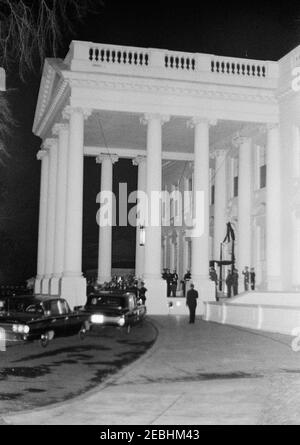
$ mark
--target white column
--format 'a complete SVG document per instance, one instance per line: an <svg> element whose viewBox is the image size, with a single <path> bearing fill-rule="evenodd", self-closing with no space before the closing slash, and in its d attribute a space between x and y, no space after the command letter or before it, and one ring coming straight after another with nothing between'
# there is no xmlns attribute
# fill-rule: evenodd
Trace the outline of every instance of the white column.
<svg viewBox="0 0 300 445"><path fill-rule="evenodd" d="M96 161L98 164L102 164L101 173L101 193L108 193L109 197L105 201L107 205L106 205L107 219L106 225L102 225L100 221L98 221L99 227L99 238L98 261L98 274L97 281L102 284L111 280L112 260L112 234L113 212L113 202L112 198L113 184L113 164L118 161L118 157L116 155L102 154L97 157Z"/></svg>
<svg viewBox="0 0 300 445"><path fill-rule="evenodd" d="M145 219L143 223L143 217L144 216L140 215L140 220L141 218L140 224L137 225L136 234L136 248L135 267L135 271L136 277L142 277L144 273L145 250L145 246L140 246L140 226L145 227ZM138 192L146 192L146 157L142 156L139 156L133 160L133 165L138 166Z"/></svg>
<svg viewBox="0 0 300 445"><path fill-rule="evenodd" d="M54 262L54 240L55 234L56 200L56 193L57 171L57 149L58 151L57 143L58 143L57 139L47 139L44 144L44 148L48 149L49 157L48 191L47 212L47 224L46 228L47 232L46 237L46 249L45 270L45 274L44 278L42 282L42 293L46 295L50 293L50 279L52 278Z"/></svg>
<svg viewBox="0 0 300 445"><path fill-rule="evenodd" d="M209 129L210 123L207 119L199 118L194 118L187 124L191 127L194 127L195 134L194 137L194 170L193 195L194 217L202 218L202 224L198 222L202 229L202 233L195 233L192 239L192 280L199 293L199 313L204 314L204 308L203 301L215 300L215 290L213 282L209 280L209 245L210 241L209 234L209 205L210 201L209 166ZM200 213L197 210L200 204L200 199L202 199L203 206Z"/></svg>
<svg viewBox="0 0 300 445"><path fill-rule="evenodd" d="M215 190L214 213L214 258L212 259L218 260L220 256L220 245L223 241L225 237L226 233L226 188L227 184L226 179L226 150L216 150L214 154L215 156Z"/></svg>
<svg viewBox="0 0 300 445"><path fill-rule="evenodd" d="M66 209L67 179L69 132L69 126L66 124L56 124L53 129L53 133L58 136L58 165L56 191L56 217L55 230L54 253L54 258L53 277L50 284L50 291L52 295L60 295L60 282L64 269L64 259L65 237Z"/></svg>
<svg viewBox="0 0 300 445"><path fill-rule="evenodd" d="M267 159L267 179L266 202L266 251L267 273L267 286L269 291L278 291L282 290L281 271L281 174L280 167L281 163L280 154L280 135L278 125L268 126Z"/></svg>
<svg viewBox="0 0 300 445"><path fill-rule="evenodd" d="M84 155L83 150L84 128L84 118L90 116L90 111L86 111L79 108L74 108L68 107L64 114L64 118L69 117L69 137L68 160L68 173L67 186L66 209L65 243L64 266L64 270L61 282L61 296L67 299L71 307L78 306L84 304L86 299L86 281L82 276L82 246L83 192L83 169Z"/></svg>
<svg viewBox="0 0 300 445"><path fill-rule="evenodd" d="M146 288L148 289L147 300L148 310L150 314L168 314L168 306L165 298L166 294L166 283L161 277L161 236L162 232L161 223L161 205L153 205L153 193L161 193L162 189L162 123L169 121L168 117L163 116L156 114L146 114L142 122L147 124L147 156L146 179L146 190L149 202L148 213L148 223L146 227L144 276L146 283ZM156 215L160 216L156 222L155 219Z"/></svg>
<svg viewBox="0 0 300 445"><path fill-rule="evenodd" d="M42 280L45 274L46 250L46 243L47 221L47 214L48 186L48 180L49 158L47 150L40 150L37 155L37 159L41 161L41 168L40 191L39 221L38 244L37 273L34 290L36 294L40 294L42 290L41 288Z"/></svg>
<svg viewBox="0 0 300 445"><path fill-rule="evenodd" d="M251 159L252 139L248 138L240 138L236 141L239 146L239 162L238 185L238 265L240 280L240 292L244 290L243 279L242 272L245 266L249 267L252 267L251 260L252 233L251 224L251 210L252 204L251 199L252 189L251 174L252 170Z"/></svg>

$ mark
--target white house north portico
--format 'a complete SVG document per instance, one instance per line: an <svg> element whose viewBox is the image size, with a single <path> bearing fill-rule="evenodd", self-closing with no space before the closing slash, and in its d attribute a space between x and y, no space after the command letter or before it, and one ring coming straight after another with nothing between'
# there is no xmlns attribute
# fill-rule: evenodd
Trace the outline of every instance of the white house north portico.
<svg viewBox="0 0 300 445"><path fill-rule="evenodd" d="M145 246L138 243L140 227L137 227L136 258L136 274L144 279L148 290L147 301L149 312L158 314L169 313L165 282L161 278L162 268L176 268L181 278L189 268L200 295L200 312L207 306L201 303L215 300L215 288L209 277L209 262L219 259L220 246L225 236L227 222L231 222L237 236L237 266L240 271L246 266L256 268L258 289L262 292L280 291L284 300L284 292L299 291L300 280L295 270L300 270L299 201L300 153L299 124L299 93L292 89L292 69L296 65L300 52L299 47L278 62L230 58L204 54L184 53L157 49L137 48L73 41L65 60L49 59L45 62L33 130L44 141L37 157L41 162L40 219L36 292L65 296L72 306L84 304L86 295L86 282L82 274L83 156L94 157L99 166L100 191L112 191L114 162L129 157L138 168L138 188L149 196L154 192L193 192L194 215L200 191L203 196L203 230L201 236L191 237L186 227L145 224ZM111 279L112 228L99 226L98 282L102 283ZM171 219L175 217L176 207L171 203Z"/></svg>

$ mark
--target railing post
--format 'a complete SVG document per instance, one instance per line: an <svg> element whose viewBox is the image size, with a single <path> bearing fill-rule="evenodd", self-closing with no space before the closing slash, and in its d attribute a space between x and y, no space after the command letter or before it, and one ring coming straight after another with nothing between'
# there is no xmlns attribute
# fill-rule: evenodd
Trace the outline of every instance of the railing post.
<svg viewBox="0 0 300 445"><path fill-rule="evenodd" d="M149 67L152 68L157 68L161 69L165 67L165 51L157 49L154 49L150 48L149 51Z"/></svg>
<svg viewBox="0 0 300 445"><path fill-rule="evenodd" d="M213 58L213 56L206 54L197 54L195 55L196 65L196 71L209 72L211 72L211 62Z"/></svg>

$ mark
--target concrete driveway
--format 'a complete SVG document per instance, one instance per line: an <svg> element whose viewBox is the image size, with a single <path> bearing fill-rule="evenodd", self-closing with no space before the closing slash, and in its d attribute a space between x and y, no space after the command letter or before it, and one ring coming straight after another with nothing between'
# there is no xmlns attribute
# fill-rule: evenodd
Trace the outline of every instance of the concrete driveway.
<svg viewBox="0 0 300 445"><path fill-rule="evenodd" d="M137 361L106 380L93 392L69 402L36 411L2 416L4 421L9 424L29 424L152 425L255 424L300 424L300 356L291 350L291 338L280 335L265 334L227 326L212 324L197 320L195 325L188 324L186 317L170 317L156 317L152 319L159 331L158 339L152 348Z"/></svg>

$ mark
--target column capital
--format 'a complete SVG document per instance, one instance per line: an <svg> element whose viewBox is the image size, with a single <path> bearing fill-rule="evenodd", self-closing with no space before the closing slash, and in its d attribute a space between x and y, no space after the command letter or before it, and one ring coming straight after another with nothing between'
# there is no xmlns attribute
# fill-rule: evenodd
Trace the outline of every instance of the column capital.
<svg viewBox="0 0 300 445"><path fill-rule="evenodd" d="M239 148L240 146L251 142L253 140L249 137L248 137L237 135L232 139L232 143L235 148Z"/></svg>
<svg viewBox="0 0 300 445"><path fill-rule="evenodd" d="M262 134L264 134L271 130L275 129L279 129L279 123L266 123L265 125L261 125L259 128L259 132Z"/></svg>
<svg viewBox="0 0 300 445"><path fill-rule="evenodd" d="M266 130L269 131L274 130L278 130L279 128L279 123L268 123L266 126Z"/></svg>
<svg viewBox="0 0 300 445"><path fill-rule="evenodd" d="M132 164L135 166L140 166L140 165L145 163L147 158L148 157L144 156L140 155L140 156L135 157L137 158L132 159Z"/></svg>
<svg viewBox="0 0 300 445"><path fill-rule="evenodd" d="M57 146L58 140L55 138L48 138L43 141L42 148L44 150L49 150L53 147Z"/></svg>
<svg viewBox="0 0 300 445"><path fill-rule="evenodd" d="M102 162L107 160L110 161L111 161L112 165L119 161L119 156L115 154L110 154L106 153L108 154L101 154L96 157L96 163L98 164L102 164Z"/></svg>
<svg viewBox="0 0 300 445"><path fill-rule="evenodd" d="M52 129L52 133L53 135L57 136L61 133L60 132L65 130L66 132L69 128L69 124L67 123L56 123L53 127Z"/></svg>
<svg viewBox="0 0 300 445"><path fill-rule="evenodd" d="M47 150L43 149L39 151L38 150L37 156L37 160L41 161L45 156L47 156L48 153Z"/></svg>
<svg viewBox="0 0 300 445"><path fill-rule="evenodd" d="M165 123L169 122L170 118L170 116L168 115L164 115L157 113L145 113L143 117L140 118L140 123L144 125L146 125L150 122L149 121L155 120L159 120L160 124L162 125Z"/></svg>
<svg viewBox="0 0 300 445"><path fill-rule="evenodd" d="M218 121L215 119L211 119L204 117L199 116L195 116L193 117L187 121L187 127L190 128L194 128L198 125L202 124L206 124L209 126L216 126Z"/></svg>
<svg viewBox="0 0 300 445"><path fill-rule="evenodd" d="M227 154L227 150L225 149L216 149L210 153L210 157L211 159L224 158Z"/></svg>
<svg viewBox="0 0 300 445"><path fill-rule="evenodd" d="M92 114L93 110L88 108L78 107L66 106L62 113L63 119L65 119L69 120L71 115L74 113L81 113L86 121L91 114Z"/></svg>

